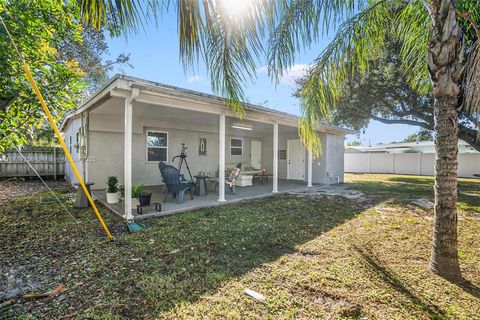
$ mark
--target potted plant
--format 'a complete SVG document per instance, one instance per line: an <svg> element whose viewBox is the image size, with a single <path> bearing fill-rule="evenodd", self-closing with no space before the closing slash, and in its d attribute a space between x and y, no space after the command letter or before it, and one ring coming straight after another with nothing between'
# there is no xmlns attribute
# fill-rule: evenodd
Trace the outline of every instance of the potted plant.
<svg viewBox="0 0 480 320"><path fill-rule="evenodd" d="M139 196L138 198L140 205L145 206L150 204L152 193L143 191L141 191Z"/></svg>
<svg viewBox="0 0 480 320"><path fill-rule="evenodd" d="M118 184L118 180L116 176L109 176L107 179L107 186L106 195L107 203L111 204L118 203L120 200L120 194Z"/></svg>
<svg viewBox="0 0 480 320"><path fill-rule="evenodd" d="M143 191L143 185L132 185L132 195L131 193L132 201L132 208L134 208L139 204L139 200L138 199Z"/></svg>

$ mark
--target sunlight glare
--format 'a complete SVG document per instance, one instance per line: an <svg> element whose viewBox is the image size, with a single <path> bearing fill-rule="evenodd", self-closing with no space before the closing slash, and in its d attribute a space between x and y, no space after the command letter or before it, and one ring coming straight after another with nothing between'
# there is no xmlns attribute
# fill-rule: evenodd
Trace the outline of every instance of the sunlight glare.
<svg viewBox="0 0 480 320"><path fill-rule="evenodd" d="M217 1L222 7L230 17L236 17L244 15L248 12L249 7L257 0L217 0Z"/></svg>

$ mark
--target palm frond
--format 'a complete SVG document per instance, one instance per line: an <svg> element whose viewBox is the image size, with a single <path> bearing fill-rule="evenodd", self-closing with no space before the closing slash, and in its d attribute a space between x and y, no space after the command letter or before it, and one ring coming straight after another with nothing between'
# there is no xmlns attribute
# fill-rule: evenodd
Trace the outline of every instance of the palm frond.
<svg viewBox="0 0 480 320"><path fill-rule="evenodd" d="M406 4L399 12L398 18L395 25L394 31L396 36L402 44L400 55L402 61L402 65L408 81L412 87L425 94L429 93L431 89L431 82L426 61L427 57L428 43L430 36L430 17L424 5L419 1L413 1Z"/></svg>
<svg viewBox="0 0 480 320"><path fill-rule="evenodd" d="M361 9L368 1L342 0L333 0L329 1L321 0L298 0L296 1L281 1L278 7L278 16L281 18L277 26L271 30L268 46L268 67L269 73L274 80L278 82L284 71L293 65L296 54L298 51L309 46L314 42L318 40L320 36L328 34L330 28L335 28L340 21L347 19L354 15L355 11Z"/></svg>
<svg viewBox="0 0 480 320"><path fill-rule="evenodd" d="M300 131L303 142L312 153L317 156L320 152L319 145L319 139L316 133L315 123L319 121L328 121L331 109L336 105L341 84L347 79L349 75L356 71L363 72L369 69L369 61L380 55L386 38L389 34L395 17L393 13L395 9L390 1L376 1L365 9L341 24L335 37L314 62L308 73L306 82L300 93L302 117Z"/></svg>
<svg viewBox="0 0 480 320"><path fill-rule="evenodd" d="M180 56L185 68L198 61L199 52L202 47L201 42L203 37L202 34L205 27L202 18L201 8L198 1L178 1L177 9L177 13ZM206 19L210 21L209 11L205 10ZM205 3L205 9L207 8L208 3Z"/></svg>
<svg viewBox="0 0 480 320"><path fill-rule="evenodd" d="M240 101L245 99L243 88L244 84L255 79L256 62L264 52L263 43L268 25L274 21L277 10L276 2L261 0L251 2L242 14L233 13L224 1L206 0L178 1L179 40L180 44L180 57L186 68L194 66L200 57L204 60L208 72L210 76L212 89L216 93L221 95L227 99L228 103L239 116L243 117L244 111Z"/></svg>
<svg viewBox="0 0 480 320"><path fill-rule="evenodd" d="M138 32L139 27L143 27L146 14L144 7L152 5L152 1L156 2L162 0L148 0L147 2L140 0L81 0L81 14L84 21L95 28L99 29L104 26L108 26L113 29Z"/></svg>
<svg viewBox="0 0 480 320"><path fill-rule="evenodd" d="M474 46L472 51L469 56L466 66L466 73L463 86L464 88L463 93L464 91L463 110L467 113L478 129L477 134L477 140L480 140L480 44L479 39Z"/></svg>

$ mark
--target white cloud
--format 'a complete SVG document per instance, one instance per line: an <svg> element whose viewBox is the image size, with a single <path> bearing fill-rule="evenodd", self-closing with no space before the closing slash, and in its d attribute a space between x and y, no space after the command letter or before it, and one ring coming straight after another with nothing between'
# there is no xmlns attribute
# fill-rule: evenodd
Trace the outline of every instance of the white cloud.
<svg viewBox="0 0 480 320"><path fill-rule="evenodd" d="M191 75L187 77L187 82L190 83L195 83L204 82L205 80L205 78L199 75Z"/></svg>
<svg viewBox="0 0 480 320"><path fill-rule="evenodd" d="M295 64L290 68L284 71L282 76L279 82L281 85L294 86L295 84L295 80L305 75L308 70L309 66L308 64ZM268 72L268 67L266 66L262 66L258 68L257 67L256 72L259 74L267 74Z"/></svg>
<svg viewBox="0 0 480 320"><path fill-rule="evenodd" d="M305 75L308 70L309 66L310 65L304 64L295 64L289 69L285 71L284 72L280 80L280 84L292 86L296 85L295 84L295 80Z"/></svg>
<svg viewBox="0 0 480 320"><path fill-rule="evenodd" d="M262 66L256 69L256 72L260 74L268 73L268 68L265 64L265 66Z"/></svg>

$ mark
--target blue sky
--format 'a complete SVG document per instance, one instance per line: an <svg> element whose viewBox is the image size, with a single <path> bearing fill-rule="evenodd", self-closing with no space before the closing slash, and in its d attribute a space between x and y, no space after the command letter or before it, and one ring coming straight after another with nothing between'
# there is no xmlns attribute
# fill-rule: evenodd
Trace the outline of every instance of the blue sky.
<svg viewBox="0 0 480 320"><path fill-rule="evenodd" d="M122 53L130 53L130 62L134 68L124 68L123 72L129 75L167 84L207 93L212 93L208 76L203 65L198 66L195 70L184 70L179 60L179 53L177 35L176 17L173 12L163 16L157 27L153 24L147 25L144 32L114 39L108 38L111 59ZM255 83L246 84L246 93L249 102L298 115L300 111L298 99L291 96L294 89L294 78L300 76L307 65L311 63L315 58L328 43L329 39L325 38L321 42L298 54L295 66L283 77L277 86L269 78L264 67L266 61L260 61ZM418 131L418 128L404 125L386 125L375 121L371 121L366 131L359 136L353 135L347 136L347 141L360 140L363 145L392 142L402 140L409 135ZM115 73L121 71L115 69Z"/></svg>

